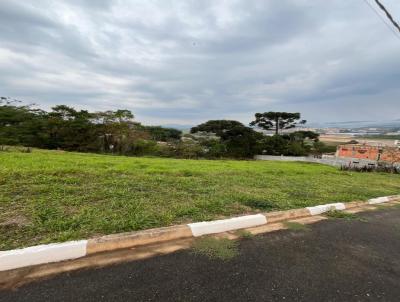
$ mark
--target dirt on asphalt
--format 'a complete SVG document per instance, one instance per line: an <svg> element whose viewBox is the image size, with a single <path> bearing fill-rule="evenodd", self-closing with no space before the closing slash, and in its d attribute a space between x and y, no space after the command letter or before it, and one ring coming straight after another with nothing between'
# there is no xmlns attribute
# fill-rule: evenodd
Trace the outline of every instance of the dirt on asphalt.
<svg viewBox="0 0 400 302"><path fill-rule="evenodd" d="M239 240L239 254L231 260L211 259L206 256L186 250L145 260L119 264L98 269L86 270L59 275L51 279L25 285L17 289L0 292L0 301L75 301L280 301L400 301L400 210L399 207L356 214L363 219L329 219L311 225L304 229L283 230Z"/></svg>

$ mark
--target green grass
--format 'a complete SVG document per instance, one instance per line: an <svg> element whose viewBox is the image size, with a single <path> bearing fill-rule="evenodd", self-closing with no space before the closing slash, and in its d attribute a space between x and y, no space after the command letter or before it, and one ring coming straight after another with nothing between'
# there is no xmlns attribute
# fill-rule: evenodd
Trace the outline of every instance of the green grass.
<svg viewBox="0 0 400 302"><path fill-rule="evenodd" d="M361 221L366 222L366 219L362 218L359 216L355 214L337 210L332 210L326 213L326 214L329 218L338 219L353 220L357 220Z"/></svg>
<svg viewBox="0 0 400 302"><path fill-rule="evenodd" d="M238 247L238 243L233 240L229 240L228 238L224 238L204 237L205 238L200 238L195 241L193 245L192 249L194 253L206 256L211 259L230 260L239 254Z"/></svg>
<svg viewBox="0 0 400 302"><path fill-rule="evenodd" d="M335 202L344 202L400 193L400 175L376 173L371 174L341 171L333 167L315 164L290 162L212 160L191 160L125 157L37 150L33 149L31 153L13 151L0 153L0 249L8 249L51 242L86 238L94 236L170 225L192 221L208 220L233 215L263 211L282 210Z"/></svg>
<svg viewBox="0 0 400 302"><path fill-rule="evenodd" d="M310 227L307 225L296 222L290 221L286 221L285 223L284 221L284 226L288 228L289 230L300 231L305 231L310 230Z"/></svg>
<svg viewBox="0 0 400 302"><path fill-rule="evenodd" d="M241 229L241 230L236 231L235 233L239 238L244 239L250 239L254 237L254 235L249 231Z"/></svg>

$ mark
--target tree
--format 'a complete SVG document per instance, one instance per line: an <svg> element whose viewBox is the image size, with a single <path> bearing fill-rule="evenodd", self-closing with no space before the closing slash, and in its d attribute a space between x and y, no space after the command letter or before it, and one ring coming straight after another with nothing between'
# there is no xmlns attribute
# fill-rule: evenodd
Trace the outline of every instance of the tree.
<svg viewBox="0 0 400 302"><path fill-rule="evenodd" d="M328 153L335 153L337 147L334 145L328 145L320 141L317 141L313 143L313 149L312 153L313 153L316 155L320 155Z"/></svg>
<svg viewBox="0 0 400 302"><path fill-rule="evenodd" d="M45 138L45 133L43 130L43 123L45 119L46 113L41 110L32 108L32 105L20 105L20 101L11 99L6 97L0 97L0 145L18 145L40 147L43 139Z"/></svg>
<svg viewBox="0 0 400 302"><path fill-rule="evenodd" d="M221 137L227 146L227 152L231 155L237 157L251 157L260 152L259 143L262 140L263 136L262 134L251 129L253 128L236 126L230 130L224 133Z"/></svg>
<svg viewBox="0 0 400 302"><path fill-rule="evenodd" d="M187 141L185 142L178 142L175 147L174 154L175 156L190 159L197 158L203 155L204 151L204 149L201 145L196 142L191 141Z"/></svg>
<svg viewBox="0 0 400 302"><path fill-rule="evenodd" d="M150 135L153 140L167 142L167 141L176 140L180 140L182 133L180 130L172 128L166 128L159 126L144 126L143 128L150 133Z"/></svg>
<svg viewBox="0 0 400 302"><path fill-rule="evenodd" d="M276 155L288 155L288 148L289 140L283 137L284 136L275 135L273 136L265 136L262 141L262 152L263 154Z"/></svg>
<svg viewBox="0 0 400 302"><path fill-rule="evenodd" d="M129 154L136 151L136 141L146 139L150 136L148 134L139 123L134 121L134 115L128 110L119 110L115 111L110 111L98 112L94 114L94 122L97 126L98 137L101 145L100 149L104 152L110 152L120 154ZM142 144L138 142L139 145Z"/></svg>
<svg viewBox="0 0 400 302"><path fill-rule="evenodd" d="M268 136L264 137L261 144L262 148L262 153L266 154L275 155L282 155L301 156L309 154L315 146L322 146L320 145L316 145L319 141L319 134L311 131L297 131L289 134Z"/></svg>
<svg viewBox="0 0 400 302"><path fill-rule="evenodd" d="M305 139L312 140L315 142L319 141L319 134L315 132L311 131L296 131L294 132L289 134L290 139L293 141L299 141L303 143Z"/></svg>
<svg viewBox="0 0 400 302"><path fill-rule="evenodd" d="M131 111L125 109L121 110L119 109L113 113L115 117L118 121L120 124L126 122L124 123L134 122L134 116Z"/></svg>
<svg viewBox="0 0 400 302"><path fill-rule="evenodd" d="M226 132L236 127L245 127L243 124L237 121L231 120L210 120L205 123L204 123L192 128L190 132L193 133L201 132L212 133L220 137Z"/></svg>
<svg viewBox="0 0 400 302"><path fill-rule="evenodd" d="M204 155L209 158L220 158L227 154L227 148L226 144L222 143L221 142L220 140L216 139L207 139L209 140L204 140L200 141L200 145L203 146L204 150Z"/></svg>
<svg viewBox="0 0 400 302"><path fill-rule="evenodd" d="M262 139L263 135L237 121L231 120L210 120L191 129L191 133L196 133L200 132L213 134L219 138L222 144L226 145L226 155L236 157L250 157L254 155L259 151L258 147L259 147L258 141Z"/></svg>
<svg viewBox="0 0 400 302"><path fill-rule="evenodd" d="M119 110L113 111L110 110L102 112L96 112L93 116L94 119L96 123L103 124L126 124L124 125L133 124L138 124L138 123L134 121L134 116L131 111L124 109L123 110Z"/></svg>
<svg viewBox="0 0 400 302"><path fill-rule="evenodd" d="M46 145L47 148L54 149L58 148L73 151L73 150L80 151L96 151L96 126L92 121L94 115L85 110L78 111L71 107L64 105L56 105L48 114L46 122L46 132L48 135L49 139Z"/></svg>
<svg viewBox="0 0 400 302"><path fill-rule="evenodd" d="M250 123L250 126L256 126L260 128L265 130L269 130L274 129L277 136L280 130L294 128L298 124L305 124L307 120L300 120L301 116L300 113L279 112L275 112L269 111L271 112L257 113L255 115L255 120Z"/></svg>

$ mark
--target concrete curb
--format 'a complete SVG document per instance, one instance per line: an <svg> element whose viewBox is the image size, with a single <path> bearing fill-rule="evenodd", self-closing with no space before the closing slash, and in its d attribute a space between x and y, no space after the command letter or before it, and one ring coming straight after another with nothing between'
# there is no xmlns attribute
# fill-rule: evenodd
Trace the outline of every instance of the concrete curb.
<svg viewBox="0 0 400 302"><path fill-rule="evenodd" d="M87 253L88 255L96 253L132 247L167 241L192 237L192 233L190 229L187 225L178 225L176 226L168 227L132 232L108 235L88 240L87 247Z"/></svg>
<svg viewBox="0 0 400 302"><path fill-rule="evenodd" d="M22 249L0 252L0 271L8 270L40 264L54 262L79 258L87 255L87 240L82 240L80 241L74 241L44 245L34 246Z"/></svg>
<svg viewBox="0 0 400 302"><path fill-rule="evenodd" d="M346 208L344 204L345 203L330 203L332 204L319 205L312 207L307 207L307 208L312 216L321 214L327 212L331 210L345 210Z"/></svg>
<svg viewBox="0 0 400 302"><path fill-rule="evenodd" d="M368 204L378 204L388 202L390 201L390 197L380 197L376 198L368 200Z"/></svg>
<svg viewBox="0 0 400 302"><path fill-rule="evenodd" d="M255 215L250 215L221 220L194 223L188 224L194 237L198 237L203 235L220 233L228 231L236 230L246 228L262 225L267 223L267 219L265 215L261 214L257 214Z"/></svg>
<svg viewBox="0 0 400 302"><path fill-rule="evenodd" d="M346 203L334 203L298 209L243 216L214 221L200 222L141 231L109 235L91 239L35 246L26 248L6 251L0 251L0 271L9 271L20 268L49 263L80 258L98 253L147 245L156 243L201 236L248 228L288 220L318 215L322 214L331 210L343 210L389 202L394 201L400 201L400 195L394 195L370 199L366 202L362 201L357 201Z"/></svg>

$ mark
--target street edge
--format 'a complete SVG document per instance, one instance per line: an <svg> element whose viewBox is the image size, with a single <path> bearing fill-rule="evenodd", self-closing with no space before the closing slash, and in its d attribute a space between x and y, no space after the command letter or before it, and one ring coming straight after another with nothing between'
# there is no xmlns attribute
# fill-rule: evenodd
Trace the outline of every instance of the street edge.
<svg viewBox="0 0 400 302"><path fill-rule="evenodd" d="M323 214L332 210L338 210L338 211L396 201L400 201L400 195L395 195L369 199L368 201L356 201L345 203L333 203L298 209L284 211L270 212L236 217L219 220L208 221L191 223L183 225L151 229L140 231L108 235L90 239L34 246L25 248L5 251L0 251L0 271L9 271L26 267L43 264L75 259L99 253L163 242L226 232L280 222L286 220L295 219Z"/></svg>

